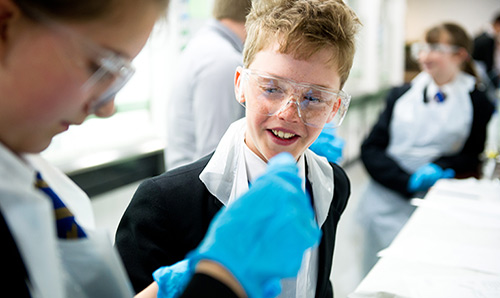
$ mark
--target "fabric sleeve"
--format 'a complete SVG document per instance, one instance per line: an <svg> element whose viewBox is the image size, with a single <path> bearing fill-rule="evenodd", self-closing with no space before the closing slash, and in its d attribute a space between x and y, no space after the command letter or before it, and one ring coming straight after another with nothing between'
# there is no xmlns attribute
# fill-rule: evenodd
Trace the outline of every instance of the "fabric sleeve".
<svg viewBox="0 0 500 298"><path fill-rule="evenodd" d="M203 183L198 179L199 175L210 159L212 155L208 155L194 163L169 171L161 175L145 180L136 191L119 224L116 235L115 244L120 254L135 291L139 292L148 286L153 280L152 272L163 266L168 266L185 259L186 254L197 247L202 240L214 215L220 210L223 204L210 194Z"/></svg>
<svg viewBox="0 0 500 298"><path fill-rule="evenodd" d="M115 245L119 252L135 291L139 292L148 286L153 280L152 273L162 265L170 265L182 259L183 255L175 251L175 235L171 228L170 215L159 203L161 192L154 180L146 180L139 187L134 195L121 220L116 233Z"/></svg>
<svg viewBox="0 0 500 298"><path fill-rule="evenodd" d="M390 139L390 131L389 133L393 110L396 100L410 88L409 83L401 87L395 88L388 95L385 109L380 116L377 122L368 136L362 144L361 149L361 159L370 177L382 185L399 193L408 198L412 195L407 190L407 185L409 180L410 174L401 168L398 163L387 154L387 149Z"/></svg>
<svg viewBox="0 0 500 298"><path fill-rule="evenodd" d="M476 90L471 93L473 108L473 121L470 134L461 151L453 155L443 156L438 158L433 162L443 168L451 168L455 170L457 174L457 177L463 178L473 176L478 176L480 163L479 156L484 150L486 140L487 128L488 123L494 111L494 106L488 99L485 93Z"/></svg>
<svg viewBox="0 0 500 298"><path fill-rule="evenodd" d="M184 292L181 298L196 298L201 297L226 298L237 298L238 296L228 287L220 281L209 276L201 273L196 273L191 280Z"/></svg>

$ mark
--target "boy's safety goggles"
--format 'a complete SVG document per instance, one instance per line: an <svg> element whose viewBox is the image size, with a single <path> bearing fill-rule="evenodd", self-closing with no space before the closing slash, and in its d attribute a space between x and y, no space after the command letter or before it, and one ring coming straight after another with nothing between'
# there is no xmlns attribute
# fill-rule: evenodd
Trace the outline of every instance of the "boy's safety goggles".
<svg viewBox="0 0 500 298"><path fill-rule="evenodd" d="M247 109L265 115L272 116L281 113L291 105L295 104L297 108L297 113L303 123L310 126L320 128L334 128L340 126L344 118L350 103L350 96L342 90L335 90L311 84L296 82L292 80L271 75L263 72L241 68L242 79L247 91L244 102L239 102ZM333 119L327 123L333 112L334 116Z"/></svg>

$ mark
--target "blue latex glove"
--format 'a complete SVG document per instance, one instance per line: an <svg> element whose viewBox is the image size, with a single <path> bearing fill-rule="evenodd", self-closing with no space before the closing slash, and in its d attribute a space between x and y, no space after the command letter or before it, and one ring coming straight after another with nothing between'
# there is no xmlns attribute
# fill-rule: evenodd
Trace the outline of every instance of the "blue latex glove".
<svg viewBox="0 0 500 298"><path fill-rule="evenodd" d="M193 270L190 268L188 260L184 260L169 266L162 267L156 270L153 274L153 279L157 282L159 289L157 295L158 298L173 298L178 297L182 294L190 280L193 275Z"/></svg>
<svg viewBox="0 0 500 298"><path fill-rule="evenodd" d="M408 184L408 191L411 192L426 191L436 183L439 179L448 178L453 178L455 175L455 171L452 169L446 169L444 170L439 166L433 163L428 164L423 166L416 170L410 177Z"/></svg>
<svg viewBox="0 0 500 298"><path fill-rule="evenodd" d="M338 136L335 135L335 129L323 129L319 136L315 141L309 148L318 155L326 157L328 161L336 163L340 162L342 158L342 151L345 144L344 140Z"/></svg>
<svg viewBox="0 0 500 298"><path fill-rule="evenodd" d="M187 257L191 259L189 267L194 268L199 260L206 259L218 262L230 271L240 283L250 298L276 297L281 291L279 280L283 278L295 277L298 273L305 250L318 244L321 236L321 231L314 219L314 214L309 198L302 189L296 162L289 153L281 153L270 160L266 173L255 181L248 192L228 207L220 211L213 220L202 243L192 252Z"/></svg>

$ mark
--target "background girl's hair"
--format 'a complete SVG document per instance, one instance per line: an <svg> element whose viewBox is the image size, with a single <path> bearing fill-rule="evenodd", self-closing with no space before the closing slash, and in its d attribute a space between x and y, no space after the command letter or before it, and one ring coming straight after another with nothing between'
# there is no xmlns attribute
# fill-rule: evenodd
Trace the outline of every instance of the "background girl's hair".
<svg viewBox="0 0 500 298"><path fill-rule="evenodd" d="M462 70L472 75L476 78L476 84L479 84L481 80L479 75L473 62L472 56L473 42L469 35L467 33L460 25L453 23L444 23L437 26L433 27L427 31L425 38L427 43L438 43L443 33L447 33L450 39L449 42L451 44L463 48L468 52L468 58L464 62L462 66Z"/></svg>

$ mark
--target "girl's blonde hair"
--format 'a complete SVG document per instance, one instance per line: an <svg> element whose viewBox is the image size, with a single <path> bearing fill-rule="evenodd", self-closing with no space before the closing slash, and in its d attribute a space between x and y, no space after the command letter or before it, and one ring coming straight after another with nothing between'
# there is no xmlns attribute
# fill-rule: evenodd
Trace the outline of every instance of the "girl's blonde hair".
<svg viewBox="0 0 500 298"><path fill-rule="evenodd" d="M291 54L297 59L307 59L319 51L325 49L331 50L331 56L329 62L333 67L337 67L341 81L341 89L347 79L351 68L355 51L355 37L361 24L358 18L351 8L346 5L342 0L254 0L251 12L247 17L246 27L247 35L243 54L245 67L249 66L257 53L278 40L280 46L279 51L284 54Z"/></svg>

